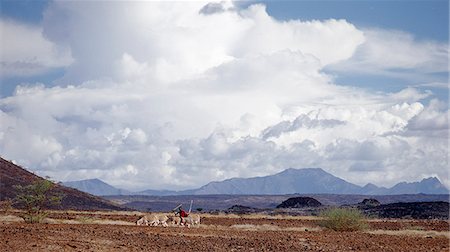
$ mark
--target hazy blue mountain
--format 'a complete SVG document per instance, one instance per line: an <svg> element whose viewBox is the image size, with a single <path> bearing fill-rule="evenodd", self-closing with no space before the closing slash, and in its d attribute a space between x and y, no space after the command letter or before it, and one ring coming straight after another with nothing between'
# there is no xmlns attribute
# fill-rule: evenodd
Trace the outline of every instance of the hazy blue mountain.
<svg viewBox="0 0 450 252"><path fill-rule="evenodd" d="M71 181L67 182L63 182L63 186L71 187L79 190L85 192L95 195L99 196L112 195L127 195L131 194L129 191L117 188L110 185L104 182L99 179L87 179L89 180Z"/></svg>
<svg viewBox="0 0 450 252"><path fill-rule="evenodd" d="M443 186L439 180L435 177L430 177L423 180L419 182L413 182L409 183L407 182L402 182L397 184L389 189L389 194L415 194L419 193L430 194L448 194L449 192L447 188Z"/></svg>
<svg viewBox="0 0 450 252"><path fill-rule="evenodd" d="M296 169L290 168L276 174L262 177L242 178L234 178L221 181L211 182L197 189L186 190L182 191L160 190L147 190L133 193L128 191L116 188L98 179L94 179L62 183L65 185L86 192L96 195L147 195L158 196L181 195L215 195L219 194L240 195L272 195L293 194L297 193L302 194L343 194L376 195L415 194L421 193L426 194L448 194L449 192L440 182L437 178L428 178L418 182L414 182L410 183L404 182L399 183L391 188L379 187L370 183L363 187L353 184L324 171L323 169L317 168Z"/></svg>
<svg viewBox="0 0 450 252"><path fill-rule="evenodd" d="M148 189L150 190L146 190L134 193L134 195L144 195L161 196L178 195L179 193L180 192L169 190L156 190Z"/></svg>
<svg viewBox="0 0 450 252"><path fill-rule="evenodd" d="M273 195L298 193L303 194L348 194L374 195L414 194L422 193L427 194L447 194L450 192L440 182L437 178L431 178L425 179L420 182L407 183L405 182L400 183L391 188L379 187L370 183L363 187L353 184L324 171L323 169L317 168L295 169L291 168L270 176L247 178L233 178L218 182L212 182L197 189L186 191L177 192L172 195L188 194L195 195L218 194L271 194Z"/></svg>
<svg viewBox="0 0 450 252"><path fill-rule="evenodd" d="M360 189L359 194L368 195L384 195L389 194L389 189L384 187L379 187L371 183L369 183Z"/></svg>
<svg viewBox="0 0 450 252"><path fill-rule="evenodd" d="M362 188L332 175L319 168L295 169L291 168L270 176L247 178L235 178L226 180L219 182L212 182L194 191L194 195L205 194L275 194L312 193L347 194L353 194Z"/></svg>

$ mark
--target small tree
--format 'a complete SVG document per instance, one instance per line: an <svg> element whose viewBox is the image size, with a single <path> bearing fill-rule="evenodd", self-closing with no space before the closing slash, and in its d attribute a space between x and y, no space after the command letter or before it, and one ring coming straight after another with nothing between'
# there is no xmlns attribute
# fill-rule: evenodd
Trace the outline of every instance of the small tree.
<svg viewBox="0 0 450 252"><path fill-rule="evenodd" d="M48 180L45 179L41 180L36 180L32 185L22 186L18 185L14 187L19 191L15 199L19 206L22 206L26 212L24 216L22 216L26 222L31 223L40 223L48 214L44 209L53 206L61 204L62 197L64 196L56 194L52 189L55 187L55 184Z"/></svg>

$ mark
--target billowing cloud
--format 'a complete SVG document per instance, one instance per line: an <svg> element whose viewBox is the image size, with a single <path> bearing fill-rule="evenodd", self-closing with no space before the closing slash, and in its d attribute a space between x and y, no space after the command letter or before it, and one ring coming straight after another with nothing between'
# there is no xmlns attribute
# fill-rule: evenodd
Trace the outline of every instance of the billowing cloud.
<svg viewBox="0 0 450 252"><path fill-rule="evenodd" d="M106 78L130 77L130 74L166 82L182 80L202 73L206 70L232 60L250 56L255 57L274 53L283 50L298 52L315 58L323 65L348 59L364 40L363 33L344 20L312 21L308 22L294 21L282 22L274 19L268 15L263 5L253 5L246 9L216 13L215 15L204 15L198 12L208 4L203 2L174 3L156 2L144 3L140 2L128 3L120 2L106 3L96 2L76 3L58 2L50 5L44 16L44 34L53 41L69 46L76 61L68 70L62 81L79 83L88 80ZM129 64L133 64L142 71L129 71ZM340 41L337 49L334 40ZM128 64L122 73L123 64Z"/></svg>
<svg viewBox="0 0 450 252"><path fill-rule="evenodd" d="M165 188L177 189L195 187L211 181L238 176L246 177L271 174L290 167L320 167L358 184L369 182L387 186L400 180L417 180L425 176L435 175L448 184L447 175L446 142L449 137L441 134L447 125L448 109L439 101L424 102L433 94L409 87L395 93L373 93L360 89L335 85L332 77L322 72L325 67L353 60L365 45L378 41L345 20L303 21L279 21L268 15L263 5L252 5L244 9L235 8L230 2L211 4L205 2L171 3L161 2L52 2L45 12L42 30L45 38L58 47L70 49L74 62L66 67L66 73L53 88L40 83L18 86L13 96L0 99L0 153L6 157L58 180L72 180L98 177L110 183L130 189ZM401 59L394 59L392 65L403 64ZM371 65L383 64L371 58Z"/></svg>
<svg viewBox="0 0 450 252"><path fill-rule="evenodd" d="M199 11L199 13L206 15L212 15L210 14L220 13L226 11L231 11L235 10L235 9L232 2L230 1L223 1L219 2L212 2L208 3L202 7Z"/></svg>
<svg viewBox="0 0 450 252"><path fill-rule="evenodd" d="M444 43L428 40L418 40L411 34L405 32L394 30L372 29L364 29L365 42L358 48L353 56L349 59L336 65L330 66L329 70L340 72L346 72L376 74L404 78L408 78L412 81L424 75L448 71L448 45Z"/></svg>
<svg viewBox="0 0 450 252"><path fill-rule="evenodd" d="M67 66L72 62L70 50L66 47L55 44L50 41L43 35L41 27L21 24L13 21L0 19L0 31L2 38L0 45L0 74L3 78L7 77L22 76L31 76L44 73L52 69Z"/></svg>

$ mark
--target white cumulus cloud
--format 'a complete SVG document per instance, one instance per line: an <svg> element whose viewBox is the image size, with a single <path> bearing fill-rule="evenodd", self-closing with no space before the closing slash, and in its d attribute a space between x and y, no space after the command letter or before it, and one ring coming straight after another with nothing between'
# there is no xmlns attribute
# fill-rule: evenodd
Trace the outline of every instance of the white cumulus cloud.
<svg viewBox="0 0 450 252"><path fill-rule="evenodd" d="M0 75L3 77L26 76L31 76L44 73L55 68L68 66L72 61L70 50L64 46L60 46L52 42L45 37L42 32L42 28L37 26L26 25L9 20L0 19L0 34L2 38L0 44Z"/></svg>
<svg viewBox="0 0 450 252"><path fill-rule="evenodd" d="M361 44L352 57L345 61L333 65L329 67L330 70L340 72L346 72L376 74L409 79L414 82L419 78L423 78L424 75L448 71L448 55L449 51L446 43L429 40L419 40L409 33L396 30L386 30L372 28L363 30L365 39L365 42Z"/></svg>
<svg viewBox="0 0 450 252"><path fill-rule="evenodd" d="M414 181L428 175L436 175L448 185L446 152L448 136L441 135L447 124L448 109L439 100L425 101L433 94L410 87L394 93L371 93L366 90L335 85L333 77L324 73L324 68L362 58L372 66L383 66L383 61L366 55L384 43L378 36L359 29L345 20L303 21L280 21L270 16L263 5L252 5L244 9L235 8L231 2L212 4L203 2L52 2L44 14L41 33L53 46L70 49L73 61L55 87L47 87L43 84L18 85L14 95L0 99L0 154L25 165L43 175L49 175L59 180L72 180L98 177L112 184L133 190L156 188L182 189L196 187L213 180L242 176L268 175L290 167L319 167L358 184L370 182L388 186L400 180ZM398 55L385 66L417 67L427 65L430 72L435 68L419 59L412 63ZM429 48L400 34L399 43L421 48L424 55L433 59L434 44ZM23 54L26 58L38 49ZM16 55L10 61L22 58Z"/></svg>

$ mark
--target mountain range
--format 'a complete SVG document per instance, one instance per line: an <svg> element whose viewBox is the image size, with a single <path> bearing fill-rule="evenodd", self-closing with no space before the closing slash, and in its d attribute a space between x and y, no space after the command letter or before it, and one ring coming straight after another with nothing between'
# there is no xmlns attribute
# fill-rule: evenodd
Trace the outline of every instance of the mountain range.
<svg viewBox="0 0 450 252"><path fill-rule="evenodd" d="M222 181L211 182L199 188L195 189L179 191L161 190L148 190L137 192L131 192L116 188L98 179L64 182L63 184L70 187L96 195L152 195L157 196L180 195L215 195L219 194L236 195L272 195L293 194L297 193L302 194L345 194L378 195L417 194L449 194L449 190L443 186L439 180L435 177L426 178L419 182L401 182L390 188L383 187L379 187L373 184L368 184L363 187L350 183L327 172L320 168L313 168L297 169L289 168L279 173L272 175L260 177L244 178L233 178Z"/></svg>

